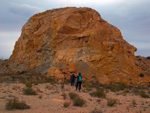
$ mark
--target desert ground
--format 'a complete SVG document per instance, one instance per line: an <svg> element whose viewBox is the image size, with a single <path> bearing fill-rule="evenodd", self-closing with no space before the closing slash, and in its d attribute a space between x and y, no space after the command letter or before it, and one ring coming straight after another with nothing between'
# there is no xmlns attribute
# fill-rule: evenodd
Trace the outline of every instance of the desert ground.
<svg viewBox="0 0 150 113"><path fill-rule="evenodd" d="M120 91L114 92L104 88L104 91L106 95L104 98L92 96L89 94L97 89L93 87L89 87L85 86L88 84L84 83L82 84L82 88L81 92L75 90L75 87L70 85L71 84L63 84L65 85L59 84L44 83L33 85L32 84L32 89L36 91L37 95L25 95L23 92L23 88L24 90L27 86L25 84L18 82L11 83L7 83L3 82L4 83L0 83L0 113L150 113L150 98L144 98L134 92L133 90L140 91L144 89L135 89L134 88L130 89L125 89ZM20 101L24 101L26 104L30 106L30 109L22 109L24 110L13 109L7 110L6 108L6 104L9 100L13 99L16 98ZM81 106L75 106L72 99L71 100L69 94L70 92L78 94L78 96L85 100L85 104ZM108 105L108 100L111 100L109 99L113 99L117 101L112 105ZM150 96L150 89L145 89L143 90ZM69 106L65 107L64 106L65 101L69 103ZM64 94L67 96L62 96Z"/></svg>

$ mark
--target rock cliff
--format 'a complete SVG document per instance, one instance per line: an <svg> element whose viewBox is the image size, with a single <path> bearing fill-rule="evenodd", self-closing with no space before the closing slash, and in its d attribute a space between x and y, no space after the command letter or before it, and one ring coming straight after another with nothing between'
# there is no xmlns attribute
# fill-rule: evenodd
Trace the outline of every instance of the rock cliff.
<svg viewBox="0 0 150 113"><path fill-rule="evenodd" d="M142 70L135 65L135 57L134 53L137 49L124 40L119 29L109 23L101 18L100 14L94 10L89 8L78 8L70 7L68 8L64 8L49 10L42 13L37 14L31 17L23 27L21 35L18 41L16 42L14 51L9 60L9 67L13 72L22 71L32 71L40 73L44 76L54 76L59 79L68 78L72 72L76 73L81 72L86 80L91 80L95 77L98 82L105 84L108 84L112 82L125 82L129 85L133 85L140 84L144 85L148 80L147 75L141 78L139 74L143 72Z"/></svg>

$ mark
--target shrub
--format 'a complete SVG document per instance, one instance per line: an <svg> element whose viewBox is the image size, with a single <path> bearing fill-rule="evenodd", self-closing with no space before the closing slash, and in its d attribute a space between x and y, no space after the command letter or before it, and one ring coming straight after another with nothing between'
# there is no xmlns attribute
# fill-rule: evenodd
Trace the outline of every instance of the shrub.
<svg viewBox="0 0 150 113"><path fill-rule="evenodd" d="M84 82L83 87L85 87L87 91L93 91L91 90L97 86L94 85L89 83L85 83Z"/></svg>
<svg viewBox="0 0 150 113"><path fill-rule="evenodd" d="M95 109L90 112L91 113L102 113L102 111L98 109L95 108Z"/></svg>
<svg viewBox="0 0 150 113"><path fill-rule="evenodd" d="M36 91L35 91L31 88L27 88L23 89L24 94L27 95L37 95Z"/></svg>
<svg viewBox="0 0 150 113"><path fill-rule="evenodd" d="M150 90L148 92L150 95Z"/></svg>
<svg viewBox="0 0 150 113"><path fill-rule="evenodd" d="M114 92L121 91L119 90L124 90L126 88L126 84L122 82L119 82L115 83L111 85L104 85L103 87L107 89L109 89Z"/></svg>
<svg viewBox="0 0 150 113"><path fill-rule="evenodd" d="M64 83L61 83L61 88L63 91L64 87Z"/></svg>
<svg viewBox="0 0 150 113"><path fill-rule="evenodd" d="M26 81L25 85L27 88L31 88L32 86L32 82L30 81Z"/></svg>
<svg viewBox="0 0 150 113"><path fill-rule="evenodd" d="M42 99L42 95L39 95L39 99Z"/></svg>
<svg viewBox="0 0 150 113"><path fill-rule="evenodd" d="M64 102L63 106L64 104L64 107L68 108L66 107L70 107L68 106L72 103L70 102L66 102L68 101Z"/></svg>
<svg viewBox="0 0 150 113"><path fill-rule="evenodd" d="M147 56L149 57L145 57L148 59L150 59L150 56Z"/></svg>
<svg viewBox="0 0 150 113"><path fill-rule="evenodd" d="M127 89L123 92L125 93L129 93L131 92Z"/></svg>
<svg viewBox="0 0 150 113"><path fill-rule="evenodd" d="M116 91L124 90L126 88L126 84L122 82L118 82L120 83L115 83L111 89L111 91L117 92Z"/></svg>
<svg viewBox="0 0 150 113"><path fill-rule="evenodd" d="M108 100L107 101L107 106L114 106L116 104L117 100L115 99L110 99Z"/></svg>
<svg viewBox="0 0 150 113"><path fill-rule="evenodd" d="M77 96L78 98L78 94L74 93L75 92L70 92L69 95L72 100L76 98Z"/></svg>
<svg viewBox="0 0 150 113"><path fill-rule="evenodd" d="M67 94L66 93L62 93L63 98L66 99L67 98Z"/></svg>
<svg viewBox="0 0 150 113"><path fill-rule="evenodd" d="M134 89L133 90L134 94L138 95L140 91L138 91L140 90L136 88Z"/></svg>
<svg viewBox="0 0 150 113"><path fill-rule="evenodd" d="M134 100L132 100L133 107L135 104L136 106L136 101Z"/></svg>
<svg viewBox="0 0 150 113"><path fill-rule="evenodd" d="M56 84L57 83L55 79L51 78L47 78L45 82L47 82L51 84L52 85Z"/></svg>
<svg viewBox="0 0 150 113"><path fill-rule="evenodd" d="M8 104L7 102L5 106L7 110L17 109L21 110L26 109L30 109L30 105L29 107L24 101L20 102L15 98L13 99L8 101Z"/></svg>
<svg viewBox="0 0 150 113"><path fill-rule="evenodd" d="M141 97L146 98L150 98L150 96L143 91L140 91L139 94Z"/></svg>
<svg viewBox="0 0 150 113"><path fill-rule="evenodd" d="M74 98L73 100L74 106L78 106L82 107L85 103L85 100L78 96L79 97Z"/></svg>
<svg viewBox="0 0 150 113"><path fill-rule="evenodd" d="M142 73L139 74L140 77L144 77L144 74Z"/></svg>
<svg viewBox="0 0 150 113"><path fill-rule="evenodd" d="M106 96L106 95L103 89L99 88L97 90L89 94L92 96L101 98L105 98Z"/></svg>

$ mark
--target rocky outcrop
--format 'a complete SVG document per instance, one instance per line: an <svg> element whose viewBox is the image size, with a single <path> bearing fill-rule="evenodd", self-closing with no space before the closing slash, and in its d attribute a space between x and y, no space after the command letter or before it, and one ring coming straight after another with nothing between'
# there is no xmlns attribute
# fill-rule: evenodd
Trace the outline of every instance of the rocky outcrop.
<svg viewBox="0 0 150 113"><path fill-rule="evenodd" d="M90 81L93 76L95 76L97 81L108 84L112 82L125 82L130 85L142 84L144 85L148 80L146 76L141 79L139 75L142 71L135 65L135 58L134 53L137 49L124 40L119 29L109 23L101 18L100 14L94 10L89 8L77 8L71 7L69 8L64 8L49 10L42 13L37 14L31 17L23 27L21 35L18 41L16 42L14 51L9 60L10 67L14 72L21 71L34 71L42 74L46 76L54 76L60 79L69 77L72 72L76 73L81 72L85 78Z"/></svg>

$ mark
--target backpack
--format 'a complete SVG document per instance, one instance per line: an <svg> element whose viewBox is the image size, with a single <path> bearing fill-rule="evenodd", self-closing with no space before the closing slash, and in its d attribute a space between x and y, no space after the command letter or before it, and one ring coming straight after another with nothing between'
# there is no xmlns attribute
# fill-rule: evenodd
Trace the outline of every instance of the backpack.
<svg viewBox="0 0 150 113"><path fill-rule="evenodd" d="M82 80L82 76L79 76L78 81L81 82Z"/></svg>

